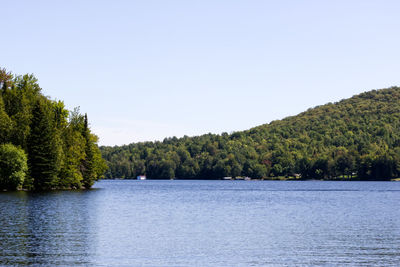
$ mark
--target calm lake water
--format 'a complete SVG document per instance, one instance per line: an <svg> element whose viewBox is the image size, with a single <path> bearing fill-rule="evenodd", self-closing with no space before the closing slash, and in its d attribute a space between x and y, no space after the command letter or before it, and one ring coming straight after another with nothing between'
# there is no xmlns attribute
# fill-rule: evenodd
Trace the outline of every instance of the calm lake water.
<svg viewBox="0 0 400 267"><path fill-rule="evenodd" d="M244 181L115 181L99 181L91 191L63 191L44 193L28 193L24 192L0 193L0 265L70 265L135 266L258 266L329 265L400 266L400 183L396 182Z"/></svg>

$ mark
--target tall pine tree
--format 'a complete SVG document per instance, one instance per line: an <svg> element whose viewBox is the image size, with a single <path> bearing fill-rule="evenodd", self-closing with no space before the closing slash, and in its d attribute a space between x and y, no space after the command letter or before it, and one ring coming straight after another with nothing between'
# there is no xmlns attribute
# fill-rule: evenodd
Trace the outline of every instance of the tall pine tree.
<svg viewBox="0 0 400 267"><path fill-rule="evenodd" d="M32 118L30 128L31 128L28 145L28 160L30 176L33 180L34 190L48 190L57 185L57 152L55 146L55 135L52 124L53 125L51 113L43 99L39 99L35 104L32 111Z"/></svg>
<svg viewBox="0 0 400 267"><path fill-rule="evenodd" d="M85 114L84 119L84 125L82 135L84 137L85 141L85 154L86 154L85 158L82 163L81 170L83 178L82 182L84 187L88 189L89 188L93 185L96 179L96 175L94 165L94 156L93 145L94 145L91 139L90 128L89 130L87 114Z"/></svg>

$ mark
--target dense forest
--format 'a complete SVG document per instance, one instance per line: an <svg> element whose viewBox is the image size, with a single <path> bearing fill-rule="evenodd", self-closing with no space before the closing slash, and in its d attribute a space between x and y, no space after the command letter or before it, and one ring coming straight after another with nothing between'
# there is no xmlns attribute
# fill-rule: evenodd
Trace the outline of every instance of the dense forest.
<svg viewBox="0 0 400 267"><path fill-rule="evenodd" d="M15 189L40 190L80 188L90 188L97 179L101 178L107 167L97 145L97 137L90 132L87 116L80 113L78 108L71 112L66 109L63 102L52 100L42 94L37 79L32 75L16 76L4 69L0 69L0 189L15 190Z"/></svg>
<svg viewBox="0 0 400 267"><path fill-rule="evenodd" d="M316 107L300 114L240 132L216 134L206 134L201 136L177 138L167 138L162 141L134 143L128 145L100 148L104 159L106 159L109 169L106 174L106 178L131 178L144 174L151 179L219 179L223 177L279 178L320 179L388 180L400 176L400 87L370 91L339 102Z"/></svg>

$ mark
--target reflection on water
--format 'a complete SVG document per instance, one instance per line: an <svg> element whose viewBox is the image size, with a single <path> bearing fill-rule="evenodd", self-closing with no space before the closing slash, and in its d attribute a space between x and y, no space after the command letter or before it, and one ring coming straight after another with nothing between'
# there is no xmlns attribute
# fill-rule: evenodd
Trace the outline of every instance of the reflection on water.
<svg viewBox="0 0 400 267"><path fill-rule="evenodd" d="M400 266L400 260L400 183L380 182L346 182L214 181L103 181L96 184L97 189L86 191L61 191L46 193L8 192L0 193L0 265L52 265L69 266L73 265L134 266L250 266L273 265L283 266L304 265L359 265Z"/></svg>
<svg viewBox="0 0 400 267"><path fill-rule="evenodd" d="M69 192L30 193L24 192L1 193L0 198L1 202L0 241L0 264L42 265L74 265L79 264L86 265L93 254L93 246L95 242L91 223L96 221L90 217L94 214L91 209L94 203L95 190L88 192L73 191Z"/></svg>

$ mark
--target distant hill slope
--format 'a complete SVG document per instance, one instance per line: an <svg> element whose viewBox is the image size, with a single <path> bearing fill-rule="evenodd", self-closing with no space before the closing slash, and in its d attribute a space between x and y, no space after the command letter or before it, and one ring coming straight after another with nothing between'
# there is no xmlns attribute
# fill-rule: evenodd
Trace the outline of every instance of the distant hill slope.
<svg viewBox="0 0 400 267"><path fill-rule="evenodd" d="M107 177L131 178L144 173L149 178L167 179L171 178L200 179L216 179L227 176L248 176L254 178L277 177L295 177L321 179L331 178L374 180L386 180L400 176L400 87L394 87L387 89L375 90L360 94L336 103L331 103L310 109L302 113L243 131L220 135L210 134L195 137L167 138L162 142L150 142L138 143L117 147L101 147L102 154L110 167Z"/></svg>

